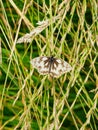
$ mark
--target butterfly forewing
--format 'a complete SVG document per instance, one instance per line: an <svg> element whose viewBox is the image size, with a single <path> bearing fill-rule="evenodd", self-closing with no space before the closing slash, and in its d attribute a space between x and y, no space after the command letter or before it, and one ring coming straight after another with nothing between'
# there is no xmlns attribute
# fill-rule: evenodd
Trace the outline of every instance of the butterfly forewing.
<svg viewBox="0 0 98 130"><path fill-rule="evenodd" d="M59 77L63 74L69 72L72 68L69 64L61 59L56 59L56 61L57 63L54 62L54 67L51 67L51 71L50 75L54 77Z"/></svg>
<svg viewBox="0 0 98 130"><path fill-rule="evenodd" d="M33 67L37 69L40 74L45 75L49 73L49 67L47 65L48 63L45 64L45 62L48 58L49 57L41 56L43 57L38 57L31 60L31 63Z"/></svg>
<svg viewBox="0 0 98 130"><path fill-rule="evenodd" d="M33 67L37 69L39 73L43 75L50 74L51 76L56 78L67 72L69 72L72 68L68 63L61 59L55 58L53 56L51 57L41 56L43 57L38 57L31 60L31 63Z"/></svg>

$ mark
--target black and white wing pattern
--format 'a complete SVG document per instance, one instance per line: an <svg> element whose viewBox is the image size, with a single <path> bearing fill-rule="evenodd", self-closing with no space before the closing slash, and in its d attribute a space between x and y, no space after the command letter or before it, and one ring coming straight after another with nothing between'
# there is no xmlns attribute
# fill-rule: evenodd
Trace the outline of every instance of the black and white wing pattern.
<svg viewBox="0 0 98 130"><path fill-rule="evenodd" d="M31 63L34 68L36 68L41 75L45 75L49 73L49 68L46 64L45 66L45 62L48 58L49 57L41 56L43 57L38 57L31 60ZM48 63L47 62L47 64L48 64Z"/></svg>
<svg viewBox="0 0 98 130"><path fill-rule="evenodd" d="M31 60L31 63L34 68L36 68L41 75L47 75L48 74L53 77L58 78L59 77L63 74L68 72L72 70L72 67L65 61L61 59L57 58L54 58L52 55L51 57L41 56L42 57L38 57Z"/></svg>

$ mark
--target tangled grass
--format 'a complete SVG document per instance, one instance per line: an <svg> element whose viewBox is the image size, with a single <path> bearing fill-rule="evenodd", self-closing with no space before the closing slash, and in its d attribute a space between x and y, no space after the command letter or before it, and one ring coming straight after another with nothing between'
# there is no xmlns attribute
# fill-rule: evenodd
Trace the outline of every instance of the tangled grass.
<svg viewBox="0 0 98 130"><path fill-rule="evenodd" d="M86 0L80 1L75 0L47 1L32 1L34 0L28 1L7 0L5 1L1 0L0 3L1 10L0 13L0 38L0 104L0 130L6 130L11 129L18 130L65 130L72 130L70 129L79 130L98 130L98 89L97 91L98 85L98 4L97 0L87 1ZM57 79L52 79L47 76L41 76L36 70L32 69L29 61L37 56L50 56L52 55L61 58L67 61L73 68L71 72L63 75Z"/></svg>

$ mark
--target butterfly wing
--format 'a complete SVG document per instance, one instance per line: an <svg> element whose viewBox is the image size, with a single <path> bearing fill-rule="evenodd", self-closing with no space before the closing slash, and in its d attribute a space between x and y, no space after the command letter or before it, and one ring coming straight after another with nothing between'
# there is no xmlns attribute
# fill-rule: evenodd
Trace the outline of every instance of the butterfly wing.
<svg viewBox="0 0 98 130"><path fill-rule="evenodd" d="M47 60L51 57L41 56L43 57L38 57L31 60L31 63L33 67L37 69L40 74L43 75L49 74L53 77L57 78L61 76L61 75L70 71L71 69L72 71L72 67L65 61L61 59L54 58L54 62L52 63L47 62L49 61ZM50 68L50 63L51 65L51 66Z"/></svg>
<svg viewBox="0 0 98 130"><path fill-rule="evenodd" d="M70 71L71 69L72 71L72 67L69 65L71 64L69 64L65 61L64 60L55 58L56 62L55 61L53 66L51 66L51 70L50 75L53 77L57 78L61 76L61 75Z"/></svg>
<svg viewBox="0 0 98 130"><path fill-rule="evenodd" d="M45 62L48 58L49 57L41 56L43 57L38 57L31 60L31 63L33 67L37 69L40 74L43 75L49 74L49 70L48 63L46 65Z"/></svg>

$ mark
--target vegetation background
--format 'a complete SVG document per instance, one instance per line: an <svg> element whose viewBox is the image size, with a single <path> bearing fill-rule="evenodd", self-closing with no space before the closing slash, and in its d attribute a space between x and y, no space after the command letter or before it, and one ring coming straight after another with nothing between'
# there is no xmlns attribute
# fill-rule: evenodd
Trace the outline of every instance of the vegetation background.
<svg viewBox="0 0 98 130"><path fill-rule="evenodd" d="M0 0L0 130L98 130L98 0ZM41 55L48 56L54 55L56 57L61 58L67 61L73 68L71 72L63 75L57 79L52 79L47 76L41 76L37 71L33 69L30 63L31 59Z"/></svg>

